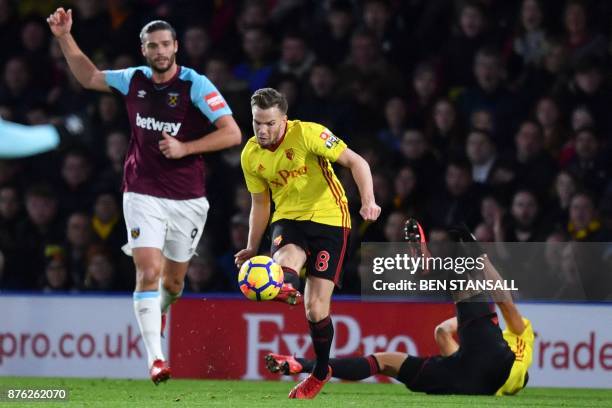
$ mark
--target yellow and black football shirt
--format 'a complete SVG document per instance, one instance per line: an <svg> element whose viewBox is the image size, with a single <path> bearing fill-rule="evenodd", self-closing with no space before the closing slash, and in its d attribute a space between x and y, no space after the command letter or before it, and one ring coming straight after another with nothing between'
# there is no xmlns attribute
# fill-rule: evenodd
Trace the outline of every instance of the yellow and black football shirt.
<svg viewBox="0 0 612 408"><path fill-rule="evenodd" d="M502 387L496 393L496 395L513 395L522 389L525 381L525 377L532 362L533 350L535 335L531 323L528 319L523 318L525 325L525 330L521 335L517 335L506 328L503 332L504 338L515 355L515 360L508 378Z"/></svg>
<svg viewBox="0 0 612 408"><path fill-rule="evenodd" d="M281 142L272 149L260 147L255 136L248 140L242 152L241 163L247 187L251 193L260 193L270 189L276 207L271 222L281 219L298 220L306 220L328 225L349 228L351 224L347 199L343 188L336 176L330 162L335 162L343 151L347 148L346 144L323 126L315 123L288 120L286 131Z"/></svg>

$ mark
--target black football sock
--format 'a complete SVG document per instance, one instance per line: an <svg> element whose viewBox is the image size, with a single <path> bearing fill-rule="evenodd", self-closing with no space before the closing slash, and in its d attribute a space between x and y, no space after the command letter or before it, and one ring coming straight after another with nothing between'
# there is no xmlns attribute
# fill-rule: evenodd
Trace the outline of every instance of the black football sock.
<svg viewBox="0 0 612 408"><path fill-rule="evenodd" d="M332 373L333 377L345 380L356 381L362 380L377 374L380 372L377 360L373 355L365 357L333 358L329 359L329 365L332 369ZM302 366L302 372L312 372L315 364L315 360L311 360L300 358L295 358Z"/></svg>
<svg viewBox="0 0 612 408"><path fill-rule="evenodd" d="M316 360L312 359L296 358L298 357L294 358L302 365L302 369L301 372L304 373L310 373L313 371Z"/></svg>
<svg viewBox="0 0 612 408"><path fill-rule="evenodd" d="M300 281L298 272L291 268L283 266L282 268L284 275L284 283L291 283L294 288L298 290L299 290L300 286Z"/></svg>
<svg viewBox="0 0 612 408"><path fill-rule="evenodd" d="M316 323L309 321L310 332L313 346L316 356L316 360L314 368L312 372L317 379L322 380L326 377L328 372L329 354L334 333L331 317L329 316Z"/></svg>

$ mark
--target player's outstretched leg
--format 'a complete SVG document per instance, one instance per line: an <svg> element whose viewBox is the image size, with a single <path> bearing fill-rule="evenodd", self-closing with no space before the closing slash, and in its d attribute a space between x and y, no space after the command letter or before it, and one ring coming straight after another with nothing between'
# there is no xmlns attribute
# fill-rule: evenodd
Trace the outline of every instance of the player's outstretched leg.
<svg viewBox="0 0 612 408"><path fill-rule="evenodd" d="M380 371L378 363L373 354L366 357L334 358L329 359L329 364L333 377L345 380L358 381L369 377L378 374ZM279 373L285 375L292 375L302 373L311 373L315 366L316 360L297 358L292 356L275 354L269 354L265 356L266 366L269 371L273 373Z"/></svg>

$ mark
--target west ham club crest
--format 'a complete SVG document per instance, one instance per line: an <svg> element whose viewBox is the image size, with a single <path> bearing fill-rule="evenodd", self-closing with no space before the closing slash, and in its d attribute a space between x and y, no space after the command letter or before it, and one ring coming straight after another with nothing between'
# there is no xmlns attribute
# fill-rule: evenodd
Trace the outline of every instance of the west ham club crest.
<svg viewBox="0 0 612 408"><path fill-rule="evenodd" d="M178 105L178 101L179 93L168 93L167 96L167 105L172 108L176 107Z"/></svg>

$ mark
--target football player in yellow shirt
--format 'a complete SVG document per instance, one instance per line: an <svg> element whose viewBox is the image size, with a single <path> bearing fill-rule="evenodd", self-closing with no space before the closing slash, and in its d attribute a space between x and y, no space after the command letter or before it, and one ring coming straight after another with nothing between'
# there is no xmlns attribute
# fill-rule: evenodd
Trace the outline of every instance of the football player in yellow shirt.
<svg viewBox="0 0 612 408"><path fill-rule="evenodd" d="M503 332L499 328L497 315L484 292L456 302L457 316L443 322L437 326L434 334L435 340L440 350L440 356L419 357L397 352L383 352L361 357L330 359L329 363L334 377L347 380L360 380L376 374L381 374L396 378L412 391L441 394L513 395L525 387L528 381L528 370L532 362L534 340L535 336L530 322L521 315L509 296L500 296L496 292L497 305L501 311L507 327ZM269 354L266 358L266 365L270 371L287 375L310 371L313 361L286 355ZM491 279L501 279L496 269L485 256L484 276ZM410 227L422 237L424 232L415 221ZM461 343L453 338L456 333Z"/></svg>
<svg viewBox="0 0 612 408"><path fill-rule="evenodd" d="M335 285L339 285L351 225L347 199L341 184L335 175L331 163L335 162L350 169L360 193L361 203L360 215L367 221L375 221L382 211L375 201L370 168L364 159L347 147L345 143L322 125L287 118L288 105L284 96L272 88L264 88L256 91L251 98L254 136L248 140L242 152L241 163L247 187L252 197L247 248L235 254L237 267L256 254L270 218L270 196L276 206L271 221L272 254L275 261L283 267L285 282L279 298L295 305L301 296L297 290L299 283L298 272L306 266L306 281L304 295L305 310L316 358L311 375L292 389L289 398L308 399L314 398L331 376L328 360L334 332L330 314L330 301Z"/></svg>

